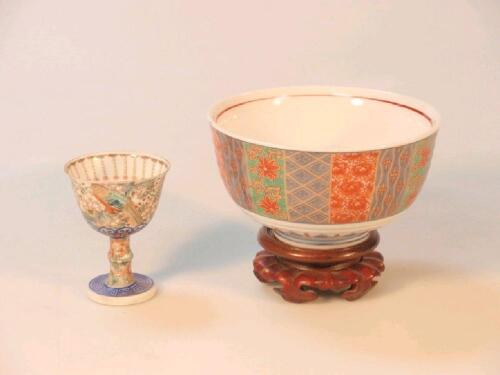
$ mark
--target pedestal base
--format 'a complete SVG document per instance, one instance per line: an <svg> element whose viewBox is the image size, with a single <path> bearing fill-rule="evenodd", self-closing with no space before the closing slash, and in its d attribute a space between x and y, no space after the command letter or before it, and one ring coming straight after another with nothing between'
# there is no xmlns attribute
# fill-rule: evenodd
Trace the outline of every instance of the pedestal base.
<svg viewBox="0 0 500 375"><path fill-rule="evenodd" d="M130 286L119 288L113 288L106 285L108 274L99 275L89 282L89 288L87 292L88 297L95 302L106 305L129 305L144 302L152 298L156 293L156 288L152 279L142 274L134 273L134 281Z"/></svg>
<svg viewBox="0 0 500 375"><path fill-rule="evenodd" d="M327 250L308 249L295 247L278 240L270 228L262 227L259 233L258 240L265 250L258 252L253 262L254 268L254 273L261 282L268 283L279 283L280 287L274 288L284 299L291 302L300 303L315 300L320 294L331 293L337 293L343 298L350 301L360 298L378 282L374 279L384 271L383 256L378 252L374 251L379 241L378 231L371 231L365 241L352 246Z"/></svg>

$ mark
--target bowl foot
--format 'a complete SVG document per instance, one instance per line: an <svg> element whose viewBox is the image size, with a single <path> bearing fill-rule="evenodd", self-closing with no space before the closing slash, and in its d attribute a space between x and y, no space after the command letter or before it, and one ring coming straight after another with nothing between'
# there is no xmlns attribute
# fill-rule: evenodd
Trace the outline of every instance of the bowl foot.
<svg viewBox="0 0 500 375"><path fill-rule="evenodd" d="M255 275L263 283L277 283L281 286L274 288L284 299L291 302L300 303L316 300L320 294L339 294L342 298L351 301L359 298L369 291L378 282L374 279L384 271L383 255L375 251L379 241L378 231L371 231L366 239L362 242L348 247L325 250L321 250L296 247L281 241L275 236L272 229L262 226L258 236L259 243L265 249L257 253L253 262Z"/></svg>
<svg viewBox="0 0 500 375"><path fill-rule="evenodd" d="M117 288L109 287L106 283L108 276L108 274L99 275L90 281L87 293L88 297L93 301L101 304L117 306L120 305L129 305L144 302L152 298L156 293L156 288L152 279L142 274L134 273L134 282L129 286Z"/></svg>

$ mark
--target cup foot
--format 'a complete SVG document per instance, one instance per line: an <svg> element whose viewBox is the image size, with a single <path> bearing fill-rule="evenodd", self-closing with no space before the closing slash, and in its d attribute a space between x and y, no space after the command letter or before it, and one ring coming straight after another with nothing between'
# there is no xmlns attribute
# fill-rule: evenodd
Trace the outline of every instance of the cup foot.
<svg viewBox="0 0 500 375"><path fill-rule="evenodd" d="M118 288L113 288L106 285L108 274L99 275L90 281L87 293L88 296L91 300L100 304L117 306L122 305L129 305L144 302L152 298L156 293L156 288L152 279L142 274L134 273L134 283L126 287Z"/></svg>

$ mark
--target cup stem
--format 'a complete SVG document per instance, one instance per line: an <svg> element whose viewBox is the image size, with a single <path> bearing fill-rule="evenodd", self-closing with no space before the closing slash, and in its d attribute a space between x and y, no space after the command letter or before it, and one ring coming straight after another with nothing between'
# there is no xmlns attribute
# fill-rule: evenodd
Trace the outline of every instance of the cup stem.
<svg viewBox="0 0 500 375"><path fill-rule="evenodd" d="M131 263L133 256L129 243L129 237L122 238L110 238L110 248L108 254L108 258L110 262L110 272L106 283L109 287L116 288L120 288L128 286L134 282L134 278L131 267Z"/></svg>

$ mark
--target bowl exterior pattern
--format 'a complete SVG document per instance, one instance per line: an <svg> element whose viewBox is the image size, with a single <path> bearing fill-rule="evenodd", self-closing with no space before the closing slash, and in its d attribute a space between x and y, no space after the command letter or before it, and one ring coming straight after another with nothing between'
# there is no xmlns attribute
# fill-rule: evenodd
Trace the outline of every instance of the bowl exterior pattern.
<svg viewBox="0 0 500 375"><path fill-rule="evenodd" d="M229 136L212 128L213 137L220 174L229 193L235 202L243 208L259 215L289 222L311 224L346 224L377 220L397 214L412 204L424 183L430 165L436 134L414 143L392 148L373 151L329 153L286 150L249 143Z"/></svg>

